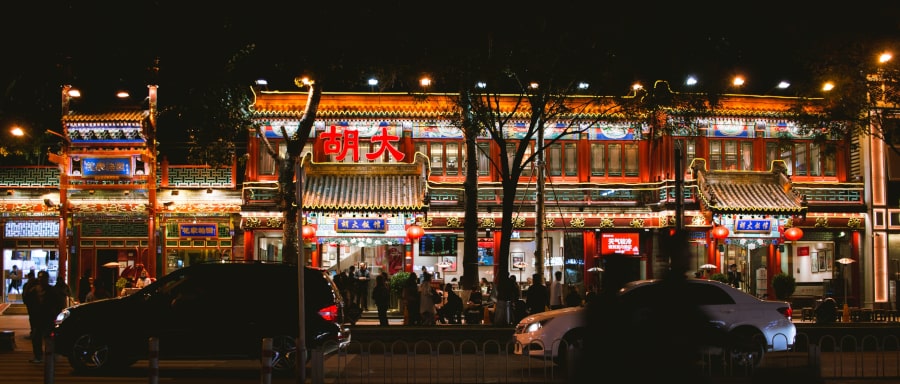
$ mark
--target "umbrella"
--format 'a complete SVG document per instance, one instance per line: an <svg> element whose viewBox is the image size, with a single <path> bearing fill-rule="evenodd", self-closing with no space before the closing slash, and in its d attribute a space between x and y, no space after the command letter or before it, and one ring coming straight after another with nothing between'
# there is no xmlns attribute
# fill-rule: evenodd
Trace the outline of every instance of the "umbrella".
<svg viewBox="0 0 900 384"><path fill-rule="evenodd" d="M593 267L588 269L589 272L604 272L604 269L600 267Z"/></svg>
<svg viewBox="0 0 900 384"><path fill-rule="evenodd" d="M701 266L700 265L699 269L707 269L714 270L719 268L716 265L712 264L705 264Z"/></svg>
<svg viewBox="0 0 900 384"><path fill-rule="evenodd" d="M110 268L117 268L119 267L119 263L117 262L109 262L105 264L104 263L103 267Z"/></svg>

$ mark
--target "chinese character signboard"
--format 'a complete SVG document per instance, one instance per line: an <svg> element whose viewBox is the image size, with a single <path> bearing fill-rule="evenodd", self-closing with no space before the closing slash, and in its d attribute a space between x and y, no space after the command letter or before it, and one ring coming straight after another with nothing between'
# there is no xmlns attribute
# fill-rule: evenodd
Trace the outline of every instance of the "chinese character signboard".
<svg viewBox="0 0 900 384"><path fill-rule="evenodd" d="M603 233L601 236L601 254L605 255L618 254L633 256L639 256L639 233Z"/></svg>
<svg viewBox="0 0 900 384"><path fill-rule="evenodd" d="M336 232L386 232L386 224L385 219L369 218L341 218L337 220Z"/></svg>
<svg viewBox="0 0 900 384"><path fill-rule="evenodd" d="M213 223L181 223L179 226L179 236L183 238L213 237L217 237L217 224Z"/></svg>
<svg viewBox="0 0 900 384"><path fill-rule="evenodd" d="M735 223L734 230L735 228L735 232L759 232L763 233L771 231L773 227L772 225L772 221L767 219L738 219Z"/></svg>
<svg viewBox="0 0 900 384"><path fill-rule="evenodd" d="M109 157L101 158L84 158L81 162L81 172L84 177L121 176L131 176L131 165L132 157L115 158Z"/></svg>

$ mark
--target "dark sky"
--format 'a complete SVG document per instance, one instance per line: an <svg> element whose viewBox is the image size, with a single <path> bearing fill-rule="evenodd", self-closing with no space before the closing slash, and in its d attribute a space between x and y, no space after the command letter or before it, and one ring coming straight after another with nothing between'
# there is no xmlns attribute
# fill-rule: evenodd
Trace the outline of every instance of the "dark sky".
<svg viewBox="0 0 900 384"><path fill-rule="evenodd" d="M799 63L829 48L856 41L900 40L900 2L807 2L800 6L789 2L718 2L702 5L680 2L582 2L561 0L533 5L529 2L489 1L428 2L396 1L353 3L326 0L311 4L307 1L277 2L266 0L240 3L218 2L206 9L191 1L84 1L62 1L4 2L0 7L0 27L5 41L0 77L6 87L13 78L39 77L28 84L70 82L83 87L114 88L123 83L139 89L148 82L160 83L160 95L177 92L185 82L203 80L222 70L227 57L241 45L256 44L252 62L242 73L247 77L267 77L274 88L294 90L290 79L308 69L343 71L344 77L357 77L362 90L368 68L379 66L421 66L423 73L475 52L485 52L504 43L541 40L548 44L572 44L580 48L572 58L597 71L615 71L618 84L609 84L611 88L625 87L633 81L667 80L676 85L692 72L703 80L740 73L746 75L749 85L762 92L782 79L793 81L806 73ZM159 58L158 78L152 80L151 69L155 59ZM347 90L355 79L325 91Z"/></svg>

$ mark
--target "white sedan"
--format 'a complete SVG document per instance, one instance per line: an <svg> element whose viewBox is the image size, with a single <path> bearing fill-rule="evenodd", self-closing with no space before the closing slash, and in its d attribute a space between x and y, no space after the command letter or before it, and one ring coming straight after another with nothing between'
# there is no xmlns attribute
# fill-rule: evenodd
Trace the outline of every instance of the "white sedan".
<svg viewBox="0 0 900 384"><path fill-rule="evenodd" d="M703 279L689 279L677 299L682 304L697 307L705 314L713 328L725 337L711 346L710 353L721 354L729 360L741 365L757 365L767 351L789 351L794 345L797 327L791 322L792 310L789 302L762 300L721 282ZM523 319L517 325L514 336L517 342L514 353L543 358L551 358L560 365L572 348L579 348L583 342L587 324L586 313L582 307L574 307L540 313ZM670 288L660 280L641 280L628 283L618 293L619 301L630 311L629 315L633 324L641 324L644 317L667 314L653 314L653 308L659 305L659 301L671 298Z"/></svg>

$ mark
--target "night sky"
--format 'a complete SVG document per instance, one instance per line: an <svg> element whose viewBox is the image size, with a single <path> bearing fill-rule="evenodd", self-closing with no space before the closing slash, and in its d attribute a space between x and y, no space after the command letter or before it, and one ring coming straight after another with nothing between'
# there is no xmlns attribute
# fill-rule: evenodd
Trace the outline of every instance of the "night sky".
<svg viewBox="0 0 900 384"><path fill-rule="evenodd" d="M749 91L763 93L784 78L794 83L806 73L801 63L819 53L855 41L900 40L900 2L817 2L802 6L784 2L760 2L696 4L681 2L596 2L558 1L539 3L499 1L465 1L434 3L406 1L364 2L275 2L266 0L233 4L220 2L206 9L187 1L68 1L5 2L0 7L0 28L5 38L0 78L7 89L12 79L32 79L27 84L59 85L65 81L99 93L127 85L142 94L148 82L159 83L161 99L181 91L186 83L207 81L221 71L228 57L241 46L254 45L254 53L239 73L245 79L268 78L272 88L293 90L292 77L310 70L340 74L342 79L322 88L327 91L366 90L365 79L378 67L420 68L424 74L475 52L482 53L506 43L525 41L574 45L578 54L572 58L589 68L617 74L606 86L612 92L620 88L623 95L632 82L662 80L678 85L691 72L702 79L745 74ZM410 85L398 81L397 88Z"/></svg>

